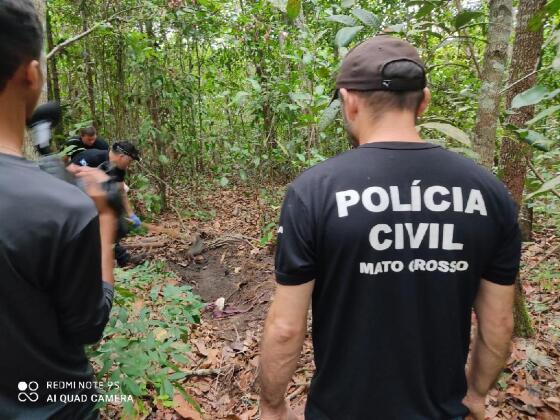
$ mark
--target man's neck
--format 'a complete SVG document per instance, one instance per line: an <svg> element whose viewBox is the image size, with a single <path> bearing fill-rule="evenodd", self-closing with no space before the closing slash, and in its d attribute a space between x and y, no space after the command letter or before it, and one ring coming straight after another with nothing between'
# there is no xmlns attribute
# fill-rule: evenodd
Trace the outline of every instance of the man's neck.
<svg viewBox="0 0 560 420"><path fill-rule="evenodd" d="M414 120L409 114L395 113L384 115L384 116L374 123L363 127L358 134L358 137L360 145L369 143L380 142L424 142L417 132Z"/></svg>
<svg viewBox="0 0 560 420"><path fill-rule="evenodd" d="M0 153L8 154L18 156L23 156L22 148L24 139L26 116L25 104L13 97L8 90L0 94Z"/></svg>

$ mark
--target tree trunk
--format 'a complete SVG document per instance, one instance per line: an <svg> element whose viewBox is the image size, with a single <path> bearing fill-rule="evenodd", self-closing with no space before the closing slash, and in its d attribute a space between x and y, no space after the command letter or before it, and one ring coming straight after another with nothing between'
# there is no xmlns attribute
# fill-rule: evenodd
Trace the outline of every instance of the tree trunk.
<svg viewBox="0 0 560 420"><path fill-rule="evenodd" d="M61 104L61 97L60 84L57 63L57 58L55 54L48 62L48 91L48 98ZM54 48L54 44L49 9L47 4L46 19L46 34L48 50L50 51ZM64 132L62 124L58 124L55 128L55 135L61 138L64 134Z"/></svg>
<svg viewBox="0 0 560 420"><path fill-rule="evenodd" d="M46 25L46 0L33 0L33 3L36 10L41 23L45 31ZM46 82L43 87L43 91L39 100L39 104L47 102L48 92ZM47 79L47 69L46 60L41 60L42 66L43 75L45 80Z"/></svg>
<svg viewBox="0 0 560 420"><path fill-rule="evenodd" d="M515 84L508 90L506 104L510 109L512 100L516 95L534 86L536 82L536 73L517 83L516 82L535 70L538 66L543 40L543 27L535 31L531 31L529 27L529 20L546 5L546 0L520 0L517 21L516 32L514 44L508 85ZM521 209L527 166L527 161L531 156L531 148L517 139L512 133L508 133L503 139L500 157L500 168L503 174L503 180L517 204ZM522 288L518 277L517 288L517 294L515 302L515 336L528 337L534 334L526 307ZM534 106L527 106L519 109L507 118L507 123L512 124L517 127L522 127L534 116Z"/></svg>
<svg viewBox="0 0 560 420"><path fill-rule="evenodd" d="M94 76L93 70L92 68L94 64L92 58L88 40L85 40L84 45L83 56L86 74L87 91L88 101L92 121L95 127L99 127L99 122L97 118L95 99ZM86 1L82 1L81 7L82 21L82 28L84 32L88 30L88 15L86 7Z"/></svg>
<svg viewBox="0 0 560 420"><path fill-rule="evenodd" d="M46 0L33 0L33 4L43 28L44 33L45 32L46 26ZM28 158L32 159L36 157L37 153L31 141L27 135L26 137L26 141L24 141L23 150L24 155ZM44 83L43 87L42 92L38 101L38 105L42 104L47 102L48 95L47 84L48 83ZM46 82L48 76L46 60L41 60L41 64L43 77Z"/></svg>
<svg viewBox="0 0 560 420"><path fill-rule="evenodd" d="M508 47L512 29L512 0L490 0L489 9L490 18L488 30L488 41L484 56L484 64L482 72L482 84L480 89L476 125L474 131L473 146L474 150L479 156L479 162L489 169L493 167L494 161L497 125L499 117L501 97L500 93L504 78L508 55Z"/></svg>

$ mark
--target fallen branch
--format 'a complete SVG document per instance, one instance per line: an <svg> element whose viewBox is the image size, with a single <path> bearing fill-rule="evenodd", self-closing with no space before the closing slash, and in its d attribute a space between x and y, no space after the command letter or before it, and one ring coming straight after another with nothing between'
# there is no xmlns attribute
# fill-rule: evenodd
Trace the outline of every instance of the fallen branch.
<svg viewBox="0 0 560 420"><path fill-rule="evenodd" d="M256 238L252 238L241 234L231 233L227 233L208 243L207 248L210 249L218 248L232 242L247 242L251 247L256 248L251 241L257 242Z"/></svg>
<svg viewBox="0 0 560 420"><path fill-rule="evenodd" d="M131 243L123 244L123 247L127 249L144 248L161 248L167 246L167 242L139 242L137 243Z"/></svg>
<svg viewBox="0 0 560 420"><path fill-rule="evenodd" d="M196 370L184 371L182 372L186 374L186 377L197 376L208 376L217 375L221 373L222 373L222 369L216 368L212 368L214 369L202 369Z"/></svg>
<svg viewBox="0 0 560 420"><path fill-rule="evenodd" d="M544 256L534 263L523 270L522 275L526 275L531 271L537 267L555 253L560 250L560 244L557 244L557 245L550 249Z"/></svg>
<svg viewBox="0 0 560 420"><path fill-rule="evenodd" d="M290 401L302 393L307 387L307 385L300 385L295 391L288 395L287 399Z"/></svg>

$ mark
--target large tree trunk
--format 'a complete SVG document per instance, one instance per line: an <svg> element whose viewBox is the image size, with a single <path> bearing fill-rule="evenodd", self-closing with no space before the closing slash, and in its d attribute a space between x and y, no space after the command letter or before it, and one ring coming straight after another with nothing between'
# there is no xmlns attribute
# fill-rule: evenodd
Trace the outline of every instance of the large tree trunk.
<svg viewBox="0 0 560 420"><path fill-rule="evenodd" d="M506 102L510 109L512 100L516 95L534 86L536 81L536 73L528 77L517 83L515 83L534 71L538 65L543 41L543 28L533 31L529 27L529 20L546 5L546 0L520 0L509 80L509 85L514 85L508 90ZM503 140L500 157L500 167L503 174L503 180L517 204L521 207L527 167L527 161L531 156L531 148L517 139L513 134L509 133ZM534 333L526 307L520 279L517 281L517 294L515 304L515 336L528 337ZM522 107L507 118L507 123L522 127L534 116L534 106Z"/></svg>
<svg viewBox="0 0 560 420"><path fill-rule="evenodd" d="M484 56L484 65L482 73L482 83L480 91L476 124L474 132L473 145L474 150L479 156L481 164L490 169L494 163L497 124L499 119L501 95L500 94L507 65L508 47L512 29L512 0L490 0L489 10L490 18L488 30L488 41Z"/></svg>

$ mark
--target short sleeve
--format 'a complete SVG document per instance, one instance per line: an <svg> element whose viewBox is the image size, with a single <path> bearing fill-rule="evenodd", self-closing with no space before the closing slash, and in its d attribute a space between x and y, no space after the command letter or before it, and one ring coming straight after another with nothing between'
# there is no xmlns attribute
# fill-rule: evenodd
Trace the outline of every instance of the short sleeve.
<svg viewBox="0 0 560 420"><path fill-rule="evenodd" d="M308 209L294 190L292 186L289 186L281 211L276 254L276 276L278 284L287 285L298 285L311 281L316 278L316 256L313 231L313 222Z"/></svg>
<svg viewBox="0 0 560 420"><path fill-rule="evenodd" d="M516 206L512 199L508 195L506 201L504 223L501 229L501 235L499 239L492 259L486 268L482 276L484 279L497 284L506 285L511 285L515 283L516 277L519 270L521 254L521 234L518 222L518 218Z"/></svg>

